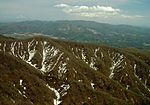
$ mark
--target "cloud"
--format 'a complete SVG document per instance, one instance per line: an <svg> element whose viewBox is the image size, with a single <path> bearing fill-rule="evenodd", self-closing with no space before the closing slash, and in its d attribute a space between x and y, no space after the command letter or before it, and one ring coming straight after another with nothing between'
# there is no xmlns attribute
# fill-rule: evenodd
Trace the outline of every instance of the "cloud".
<svg viewBox="0 0 150 105"><path fill-rule="evenodd" d="M55 7L60 8L61 8L63 12L70 14L72 14L84 17L92 17L90 18L95 17L110 18L115 17L119 17L131 19L137 18L141 18L144 16L136 15L128 15L123 13L123 11L117 8L114 8L110 6L99 6L101 5L93 6L75 6L64 4L57 4L59 5L55 5Z"/></svg>
<svg viewBox="0 0 150 105"><path fill-rule="evenodd" d="M139 18L143 18L145 16L137 15L133 15L133 16L121 14L121 17L131 19Z"/></svg>
<svg viewBox="0 0 150 105"><path fill-rule="evenodd" d="M65 4L58 4L60 5L55 5L55 7L63 7L61 8L69 7L69 5Z"/></svg>

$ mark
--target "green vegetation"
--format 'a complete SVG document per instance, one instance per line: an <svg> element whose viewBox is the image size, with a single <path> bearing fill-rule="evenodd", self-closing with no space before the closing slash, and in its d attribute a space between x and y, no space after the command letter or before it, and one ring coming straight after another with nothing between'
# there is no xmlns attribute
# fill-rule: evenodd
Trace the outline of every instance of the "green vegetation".
<svg viewBox="0 0 150 105"><path fill-rule="evenodd" d="M24 21L26 22L10 23L0 23L0 33L5 34L14 34L10 36L12 36L21 38L24 37L30 37L30 34L27 34L23 35L20 33L38 33L45 34L51 37L66 38L64 39L82 42L88 42L105 44L116 47L133 47L145 49L150 49L150 29L148 28L144 28L131 26L125 25L113 25L101 23L98 23L90 21Z"/></svg>

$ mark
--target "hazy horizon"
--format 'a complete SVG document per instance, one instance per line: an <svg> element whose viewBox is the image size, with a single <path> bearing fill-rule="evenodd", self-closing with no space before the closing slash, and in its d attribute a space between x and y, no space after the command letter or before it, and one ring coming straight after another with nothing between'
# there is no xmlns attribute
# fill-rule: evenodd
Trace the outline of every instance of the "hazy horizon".
<svg viewBox="0 0 150 105"><path fill-rule="evenodd" d="M85 21L89 22L87 21L99 23L102 24L114 25L118 26L116 25L120 26L119 25L131 26L136 27L146 28L150 28L150 26L134 25L130 24L124 24L126 23L122 24L109 23L105 22L100 22L92 20L20 20L16 21L0 21L0 23L13 23L24 22L28 22L32 21L30 22L34 21L38 21L45 22L43 21L47 22L51 22L64 21Z"/></svg>
<svg viewBox="0 0 150 105"><path fill-rule="evenodd" d="M4 1L0 1L0 22L10 22L31 21L36 20L45 21L49 21L70 20L78 20L93 21L101 23L104 23L116 25L130 25L135 26L150 27L150 23L149 19L150 15L149 11L150 9L149 5L150 1L148 0L93 0L86 0L88 1L79 0L73 1L75 0L60 0L56 1L50 0L25 0L27 1L21 0L6 0Z"/></svg>

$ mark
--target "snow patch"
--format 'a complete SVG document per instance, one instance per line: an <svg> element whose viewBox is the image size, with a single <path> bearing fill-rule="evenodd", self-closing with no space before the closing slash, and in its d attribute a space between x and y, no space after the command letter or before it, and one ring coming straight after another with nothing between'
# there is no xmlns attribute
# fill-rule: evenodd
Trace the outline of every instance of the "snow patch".
<svg viewBox="0 0 150 105"><path fill-rule="evenodd" d="M30 41L32 42L28 42L28 52L29 56L27 62L28 63L33 66L31 62L31 61L34 56L36 52L35 47L36 47L35 45L32 51L30 48L31 46L32 48L34 40Z"/></svg>
<svg viewBox="0 0 150 105"><path fill-rule="evenodd" d="M2 51L1 47L2 45L2 43L0 43L0 51Z"/></svg>
<svg viewBox="0 0 150 105"><path fill-rule="evenodd" d="M136 70L137 66L135 63L133 69L134 67L134 76L140 80L139 76L136 74Z"/></svg>
<svg viewBox="0 0 150 105"><path fill-rule="evenodd" d="M61 84L62 89L63 87L66 92L70 87L69 83L68 85L63 84L62 86Z"/></svg>
<svg viewBox="0 0 150 105"><path fill-rule="evenodd" d="M67 72L67 66L66 68L67 63L65 61L63 64L61 60L61 63L58 68L58 77L61 78L63 74Z"/></svg>
<svg viewBox="0 0 150 105"><path fill-rule="evenodd" d="M55 88L50 87L48 84L46 86L52 91L54 92L57 98L55 99L54 100L54 105L58 105L63 101L60 101L60 97L61 99L60 94Z"/></svg>
<svg viewBox="0 0 150 105"><path fill-rule="evenodd" d="M3 51L6 52L6 43L4 43L3 47Z"/></svg>
<svg viewBox="0 0 150 105"><path fill-rule="evenodd" d="M22 84L23 80L20 80L20 86L22 86Z"/></svg>
<svg viewBox="0 0 150 105"><path fill-rule="evenodd" d="M94 69L94 70L98 70L96 69L98 68L94 67L95 63L95 60L92 56L91 59L90 67Z"/></svg>
<svg viewBox="0 0 150 105"><path fill-rule="evenodd" d="M42 62L42 66L41 71L46 72L46 64L45 66L46 54L47 56L45 46L47 43L48 42L44 41L43 46L42 45L43 49L42 55L43 53L42 59L43 57Z"/></svg>
<svg viewBox="0 0 150 105"><path fill-rule="evenodd" d="M126 87L126 90L128 90L130 86L128 84Z"/></svg>
<svg viewBox="0 0 150 105"><path fill-rule="evenodd" d="M62 55L62 54L59 56L56 62L52 68L53 62L52 61L48 63L45 61L48 61L54 57L59 54L60 50L56 48L55 47L50 45L46 46L48 42L46 41L42 42L41 42L43 50L42 55L42 59L43 57L42 62L42 66L41 71L45 72L53 70L56 65L58 62L58 61Z"/></svg>
<svg viewBox="0 0 150 105"><path fill-rule="evenodd" d="M75 68L73 68L74 72L77 73L77 70L76 72Z"/></svg>
<svg viewBox="0 0 150 105"><path fill-rule="evenodd" d="M15 100L11 98L11 100L14 104L15 102Z"/></svg>
<svg viewBox="0 0 150 105"><path fill-rule="evenodd" d="M84 80L78 80L78 82L82 82Z"/></svg>
<svg viewBox="0 0 150 105"><path fill-rule="evenodd" d="M70 86L68 83L68 85L62 84L64 85L60 85L62 86L60 87L64 89L59 93L63 94L61 95L64 96L66 95L68 90L69 90Z"/></svg>
<svg viewBox="0 0 150 105"><path fill-rule="evenodd" d="M142 78L138 78L140 77L136 74L136 70L137 66L135 63L133 69L134 67L134 74L136 78L140 81L141 81L142 85L150 92L150 90L147 86L147 80L146 78L144 83L140 80L142 80Z"/></svg>
<svg viewBox="0 0 150 105"><path fill-rule="evenodd" d="M101 52L101 58L105 57L104 56L103 52Z"/></svg>
<svg viewBox="0 0 150 105"><path fill-rule="evenodd" d="M86 57L83 49L82 48L81 56L83 61L88 64L88 62L86 62Z"/></svg>
<svg viewBox="0 0 150 105"><path fill-rule="evenodd" d="M24 94L26 94L25 90L26 92L26 88L27 87L23 86L22 82L23 84L23 81L24 80L20 79L19 84L23 89L22 93L19 89L18 91L20 95L21 93L21 95L26 98L28 97Z"/></svg>
<svg viewBox="0 0 150 105"><path fill-rule="evenodd" d="M98 56L97 55L98 50L99 52L99 48L97 48L96 50L95 48L94 55L97 59Z"/></svg>
<svg viewBox="0 0 150 105"><path fill-rule="evenodd" d="M19 90L18 89L19 94L26 98L28 97L26 96L24 90L23 93Z"/></svg>
<svg viewBox="0 0 150 105"><path fill-rule="evenodd" d="M14 56L15 56L15 48L16 42L12 43L11 44L11 51Z"/></svg>
<svg viewBox="0 0 150 105"><path fill-rule="evenodd" d="M94 88L94 86L95 84L91 82L91 86L93 90Z"/></svg>
<svg viewBox="0 0 150 105"><path fill-rule="evenodd" d="M51 69L51 72L53 70L58 63L60 59L64 53L61 53L57 59L57 60L54 65Z"/></svg>
<svg viewBox="0 0 150 105"><path fill-rule="evenodd" d="M112 62L112 66L110 68L111 72L109 76L110 79L112 79L114 75L114 71L115 69L116 68L122 63L124 59L123 60L124 56L121 54L117 53L117 55L116 53L114 57L113 55Z"/></svg>

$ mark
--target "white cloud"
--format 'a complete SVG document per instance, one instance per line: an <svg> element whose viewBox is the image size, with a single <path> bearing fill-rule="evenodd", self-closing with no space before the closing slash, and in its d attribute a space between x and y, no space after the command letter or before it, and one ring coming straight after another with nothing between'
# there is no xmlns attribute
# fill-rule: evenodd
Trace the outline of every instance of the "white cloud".
<svg viewBox="0 0 150 105"><path fill-rule="evenodd" d="M140 18L144 16L136 15L132 15L134 16L128 15L123 13L123 11L117 8L114 8L110 6L99 6L101 5L93 6L73 6L65 4L61 4L57 5L54 7L61 8L63 12L70 14L72 14L84 17L99 17L106 18L119 17L131 19L138 18Z"/></svg>
<svg viewBox="0 0 150 105"><path fill-rule="evenodd" d="M57 7L63 7L61 8L69 7L69 5L65 4L61 4L54 6Z"/></svg>

